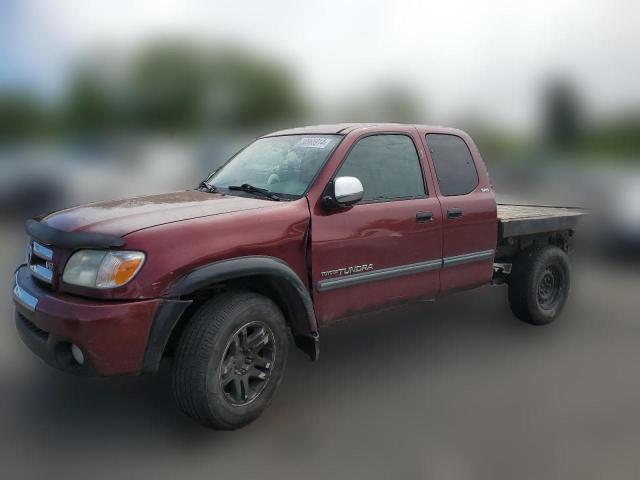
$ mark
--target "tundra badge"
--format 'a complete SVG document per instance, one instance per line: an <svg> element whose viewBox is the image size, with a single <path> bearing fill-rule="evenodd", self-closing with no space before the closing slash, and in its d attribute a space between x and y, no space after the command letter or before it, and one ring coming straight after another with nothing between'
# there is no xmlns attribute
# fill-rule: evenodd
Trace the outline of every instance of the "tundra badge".
<svg viewBox="0 0 640 480"><path fill-rule="evenodd" d="M373 264L365 264L363 265L359 265L347 267L344 267L337 269L321 272L321 275L323 278L337 275L339 276L348 275L355 273L359 273L374 270Z"/></svg>

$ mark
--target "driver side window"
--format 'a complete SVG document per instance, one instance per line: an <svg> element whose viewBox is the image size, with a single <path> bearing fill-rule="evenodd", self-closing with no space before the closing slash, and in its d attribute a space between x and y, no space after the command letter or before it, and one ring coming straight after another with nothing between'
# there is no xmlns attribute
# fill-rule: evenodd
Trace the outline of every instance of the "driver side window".
<svg viewBox="0 0 640 480"><path fill-rule="evenodd" d="M408 136L401 134L382 134L369 136L361 139L352 149L338 171L337 176L350 176L357 177L362 183L364 187L364 193L363 202L384 201L426 197L426 192L422 172L418 156L413 140Z"/></svg>

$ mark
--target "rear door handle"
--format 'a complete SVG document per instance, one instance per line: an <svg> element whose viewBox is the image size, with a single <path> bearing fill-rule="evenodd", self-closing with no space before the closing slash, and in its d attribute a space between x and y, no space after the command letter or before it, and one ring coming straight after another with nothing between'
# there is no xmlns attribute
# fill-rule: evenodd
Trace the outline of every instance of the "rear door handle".
<svg viewBox="0 0 640 480"><path fill-rule="evenodd" d="M452 208L447 211L447 215L448 219L457 219L462 217L463 215L462 210L459 208Z"/></svg>
<svg viewBox="0 0 640 480"><path fill-rule="evenodd" d="M429 222L433 220L433 213L430 211L420 211L416 213L416 221L419 223L424 223Z"/></svg>

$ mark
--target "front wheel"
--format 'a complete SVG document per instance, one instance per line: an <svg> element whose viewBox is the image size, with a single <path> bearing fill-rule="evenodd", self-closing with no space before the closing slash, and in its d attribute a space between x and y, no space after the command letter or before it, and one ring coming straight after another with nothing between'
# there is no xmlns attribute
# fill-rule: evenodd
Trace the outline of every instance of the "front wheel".
<svg viewBox="0 0 640 480"><path fill-rule="evenodd" d="M570 266L567 254L559 248L554 246L543 246L529 248L519 253L513 262L512 271L508 279L509 287L508 295L511 310L519 319L534 325L542 325L550 323L558 317L564 306L569 293L570 281Z"/></svg>
<svg viewBox="0 0 640 480"><path fill-rule="evenodd" d="M197 310L186 327L179 341L174 362L173 381L174 396L179 407L188 415L203 425L217 429L230 430L242 427L256 419L269 404L282 378L288 351L288 340L286 324L282 313L273 301L261 295L248 292L229 292L213 298Z"/></svg>

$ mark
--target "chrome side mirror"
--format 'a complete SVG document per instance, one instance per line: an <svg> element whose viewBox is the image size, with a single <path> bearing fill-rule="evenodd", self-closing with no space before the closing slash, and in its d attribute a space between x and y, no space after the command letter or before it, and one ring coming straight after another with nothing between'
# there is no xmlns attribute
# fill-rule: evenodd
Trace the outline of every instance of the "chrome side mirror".
<svg viewBox="0 0 640 480"><path fill-rule="evenodd" d="M364 188L361 182L357 177L345 176L336 178L331 184L329 184L323 196L323 203L326 208L330 209L338 207L345 207L350 206L362 200L364 193Z"/></svg>

